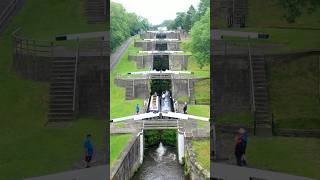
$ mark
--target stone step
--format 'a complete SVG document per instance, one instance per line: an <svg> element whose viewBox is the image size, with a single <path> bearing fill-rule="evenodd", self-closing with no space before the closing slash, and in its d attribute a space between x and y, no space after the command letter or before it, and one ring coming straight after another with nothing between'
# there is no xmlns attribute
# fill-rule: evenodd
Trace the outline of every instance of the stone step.
<svg viewBox="0 0 320 180"><path fill-rule="evenodd" d="M57 108L65 108L72 109L73 108L73 104L68 103L70 104L60 104L52 103L52 105L51 103L49 107L51 108L49 109L54 108L52 109Z"/></svg>

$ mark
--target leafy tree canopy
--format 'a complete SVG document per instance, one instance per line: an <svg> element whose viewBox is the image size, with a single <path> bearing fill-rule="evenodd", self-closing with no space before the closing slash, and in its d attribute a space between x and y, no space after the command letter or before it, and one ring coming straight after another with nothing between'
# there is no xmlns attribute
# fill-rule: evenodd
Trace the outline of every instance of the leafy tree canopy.
<svg viewBox="0 0 320 180"><path fill-rule="evenodd" d="M278 0L278 2L285 10L284 16L288 22L293 23L294 23L296 18L301 16L304 13L313 13L320 5L320 0Z"/></svg>
<svg viewBox="0 0 320 180"><path fill-rule="evenodd" d="M110 29L111 35L111 49L114 50L124 42L127 38L136 34L141 30L145 30L149 28L149 22L144 18L139 16L134 13L130 13L126 12L125 8L120 4L119 3L111 2L110 11L111 25Z"/></svg>
<svg viewBox="0 0 320 180"><path fill-rule="evenodd" d="M205 14L201 17L199 21L195 22L194 26L191 29L190 34L191 38L190 39L185 45L186 48L191 51L193 56L196 60L200 68L210 63L210 8L207 8Z"/></svg>

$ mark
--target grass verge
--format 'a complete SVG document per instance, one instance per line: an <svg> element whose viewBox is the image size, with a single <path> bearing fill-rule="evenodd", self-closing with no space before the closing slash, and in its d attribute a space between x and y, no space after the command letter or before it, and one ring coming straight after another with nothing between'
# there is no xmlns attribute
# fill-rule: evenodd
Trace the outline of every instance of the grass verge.
<svg viewBox="0 0 320 180"><path fill-rule="evenodd" d="M201 166L210 172L210 140L208 139L204 139L206 140L193 140L192 142L192 146L196 154L196 159L200 164Z"/></svg>
<svg viewBox="0 0 320 180"><path fill-rule="evenodd" d="M113 164L119 157L119 156L124 149L127 144L131 138L132 136L132 134L118 134L116 135L111 135L110 138L110 164L111 168Z"/></svg>
<svg viewBox="0 0 320 180"><path fill-rule="evenodd" d="M306 128L320 128L320 99L318 89L319 77L318 66L318 57L314 56L309 57L270 66L271 76L268 83L269 84L270 98L272 110L274 114L276 127L287 128L293 128L297 129Z"/></svg>
<svg viewBox="0 0 320 180"><path fill-rule="evenodd" d="M92 133L95 148L99 148L104 146L105 129L105 122L101 120L87 119L77 119L70 127L60 128L48 128L44 127L46 116L48 109L48 96L49 88L48 83L37 82L24 79L18 76L13 72L11 67L12 61L12 48L11 33L20 26L24 35L30 38L52 40L56 34L87 32L90 31L101 31L105 30L106 24L94 25L90 25L86 23L86 18L84 15L84 0L79 1L75 0L64 1L48 0L44 3L40 0L31 0L26 2L22 9L11 21L5 31L1 34L0 41L0 117L1 136L0 141L0 179L13 180L34 176L38 176L66 170L70 170L74 163L80 162L83 157L83 144L84 136L88 133Z"/></svg>
<svg viewBox="0 0 320 180"><path fill-rule="evenodd" d="M320 164L320 156L318 152L320 151L320 139L312 138L301 138L285 137L281 137L261 138L253 137L249 139L247 153L247 158L250 165L251 166L282 172L286 172L290 174L312 177L317 179L320 178L320 170L319 172Z"/></svg>

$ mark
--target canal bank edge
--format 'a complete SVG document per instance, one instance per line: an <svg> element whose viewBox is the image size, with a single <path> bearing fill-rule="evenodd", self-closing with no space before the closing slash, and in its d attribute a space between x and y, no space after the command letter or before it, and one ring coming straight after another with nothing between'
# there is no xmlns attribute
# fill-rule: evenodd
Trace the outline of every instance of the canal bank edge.
<svg viewBox="0 0 320 180"><path fill-rule="evenodd" d="M140 158L141 154L140 143L141 139L140 137L140 133L137 134L133 134L132 138L131 139L125 148L120 155L118 159L111 168L111 172L110 177L111 180L115 180L130 179L139 168L142 163Z"/></svg>
<svg viewBox="0 0 320 180"><path fill-rule="evenodd" d="M185 175L189 175L189 176L191 180L199 180L210 179L210 173L206 169L201 166L199 162L197 162L196 158L196 154L192 146L192 140L199 139L209 139L207 138L192 138L194 139L189 138L185 138L185 154L184 163Z"/></svg>

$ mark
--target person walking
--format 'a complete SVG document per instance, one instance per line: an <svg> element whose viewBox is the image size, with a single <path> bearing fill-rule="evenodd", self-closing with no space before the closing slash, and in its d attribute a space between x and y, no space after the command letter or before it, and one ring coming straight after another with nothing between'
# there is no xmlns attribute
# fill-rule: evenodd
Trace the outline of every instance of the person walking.
<svg viewBox="0 0 320 180"><path fill-rule="evenodd" d="M240 136L242 145L242 154L243 152L241 159L241 161L242 165L246 166L247 164L245 155L246 153L246 149L247 145L248 137L246 130L244 128L240 128L239 131Z"/></svg>
<svg viewBox="0 0 320 180"><path fill-rule="evenodd" d="M237 134L235 138L235 148L234 153L236 158L236 162L238 166L241 166L242 164L241 162L242 158L241 160L242 156L242 152L241 143L241 139L239 134Z"/></svg>
<svg viewBox="0 0 320 180"><path fill-rule="evenodd" d="M174 107L176 114L178 111L178 101L176 99L174 102Z"/></svg>
<svg viewBox="0 0 320 180"><path fill-rule="evenodd" d="M185 102L183 109L184 114L187 114L187 102Z"/></svg>
<svg viewBox="0 0 320 180"><path fill-rule="evenodd" d="M236 161L237 165L242 166L246 166L247 164L245 157L245 154L247 142L247 135L244 129L242 128L240 128L235 138L235 151Z"/></svg>
<svg viewBox="0 0 320 180"><path fill-rule="evenodd" d="M87 134L84 142L85 154L85 158L86 166L84 167L89 168L90 166L90 162L91 162L94 151L93 146L91 139L91 134Z"/></svg>
<svg viewBox="0 0 320 180"><path fill-rule="evenodd" d="M140 108L138 103L136 106L136 114L139 114Z"/></svg>

